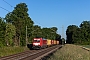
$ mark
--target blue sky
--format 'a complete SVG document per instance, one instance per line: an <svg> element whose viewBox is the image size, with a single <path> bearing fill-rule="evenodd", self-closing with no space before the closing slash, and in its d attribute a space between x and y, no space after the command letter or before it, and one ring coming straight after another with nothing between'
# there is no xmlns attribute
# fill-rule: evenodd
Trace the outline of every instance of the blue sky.
<svg viewBox="0 0 90 60"><path fill-rule="evenodd" d="M75 25L79 26L82 21L86 20L90 20L90 0L0 0L0 7L2 7L10 11L10 12L15 8L12 8L16 6L16 4L18 4L22 2L26 3L28 6L29 12L28 10L29 15L34 22L36 26L37 25L38 25L42 27L57 27L58 29L58 33L62 35L62 33L64 33L64 37L66 37L65 34L66 30L69 25ZM5 17L5 16L8 12L0 8L0 17ZM11 4L9 5L3 1L9 2L7 3ZM62 25L64 28L65 29L62 29ZM13 7L9 6L12 5Z"/></svg>

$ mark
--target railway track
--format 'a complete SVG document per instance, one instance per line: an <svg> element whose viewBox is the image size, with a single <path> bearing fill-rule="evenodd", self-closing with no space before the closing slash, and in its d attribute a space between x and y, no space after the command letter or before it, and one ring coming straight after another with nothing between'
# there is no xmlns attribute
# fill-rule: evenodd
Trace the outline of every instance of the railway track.
<svg viewBox="0 0 90 60"><path fill-rule="evenodd" d="M53 46L45 49L37 50L31 50L20 53L8 56L2 57L1 56L0 60L39 60L45 56L53 52L61 47L60 45L55 45L57 46Z"/></svg>

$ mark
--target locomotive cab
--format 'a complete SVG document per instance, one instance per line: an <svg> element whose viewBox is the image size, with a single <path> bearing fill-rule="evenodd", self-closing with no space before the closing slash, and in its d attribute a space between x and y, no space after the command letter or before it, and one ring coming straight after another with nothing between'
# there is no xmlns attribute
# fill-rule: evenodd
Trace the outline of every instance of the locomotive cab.
<svg viewBox="0 0 90 60"><path fill-rule="evenodd" d="M40 39L34 39L33 42L33 48L35 49L36 48L40 48Z"/></svg>

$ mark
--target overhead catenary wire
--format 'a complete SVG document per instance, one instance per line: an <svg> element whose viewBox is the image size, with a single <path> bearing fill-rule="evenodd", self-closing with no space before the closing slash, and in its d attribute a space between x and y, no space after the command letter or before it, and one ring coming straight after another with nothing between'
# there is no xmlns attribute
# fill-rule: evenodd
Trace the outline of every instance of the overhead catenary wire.
<svg viewBox="0 0 90 60"><path fill-rule="evenodd" d="M1 8L7 11L7 12L11 12L10 11L0 6L0 8Z"/></svg>
<svg viewBox="0 0 90 60"><path fill-rule="evenodd" d="M10 11L5 8L0 6L0 8L8 12L8 13L12 13ZM22 18L21 18L14 14L11 14L18 19L24 19Z"/></svg>
<svg viewBox="0 0 90 60"><path fill-rule="evenodd" d="M10 7L14 7L12 5L7 2L8 1L2 0L9 5Z"/></svg>
<svg viewBox="0 0 90 60"><path fill-rule="evenodd" d="M9 6L14 8L11 4L4 0L3 1L9 5ZM10 11L0 6L0 8L1 8L5 10L9 13L10 13ZM23 19L14 14L11 14L14 16L19 19Z"/></svg>

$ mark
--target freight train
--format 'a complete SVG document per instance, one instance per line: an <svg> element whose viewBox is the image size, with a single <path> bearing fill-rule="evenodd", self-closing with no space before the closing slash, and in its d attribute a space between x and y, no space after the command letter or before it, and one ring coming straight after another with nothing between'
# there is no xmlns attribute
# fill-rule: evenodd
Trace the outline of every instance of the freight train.
<svg viewBox="0 0 90 60"><path fill-rule="evenodd" d="M39 49L46 48L50 46L59 44L59 41L57 40L53 40L41 38L34 38L33 40L33 44L32 48L35 49Z"/></svg>

